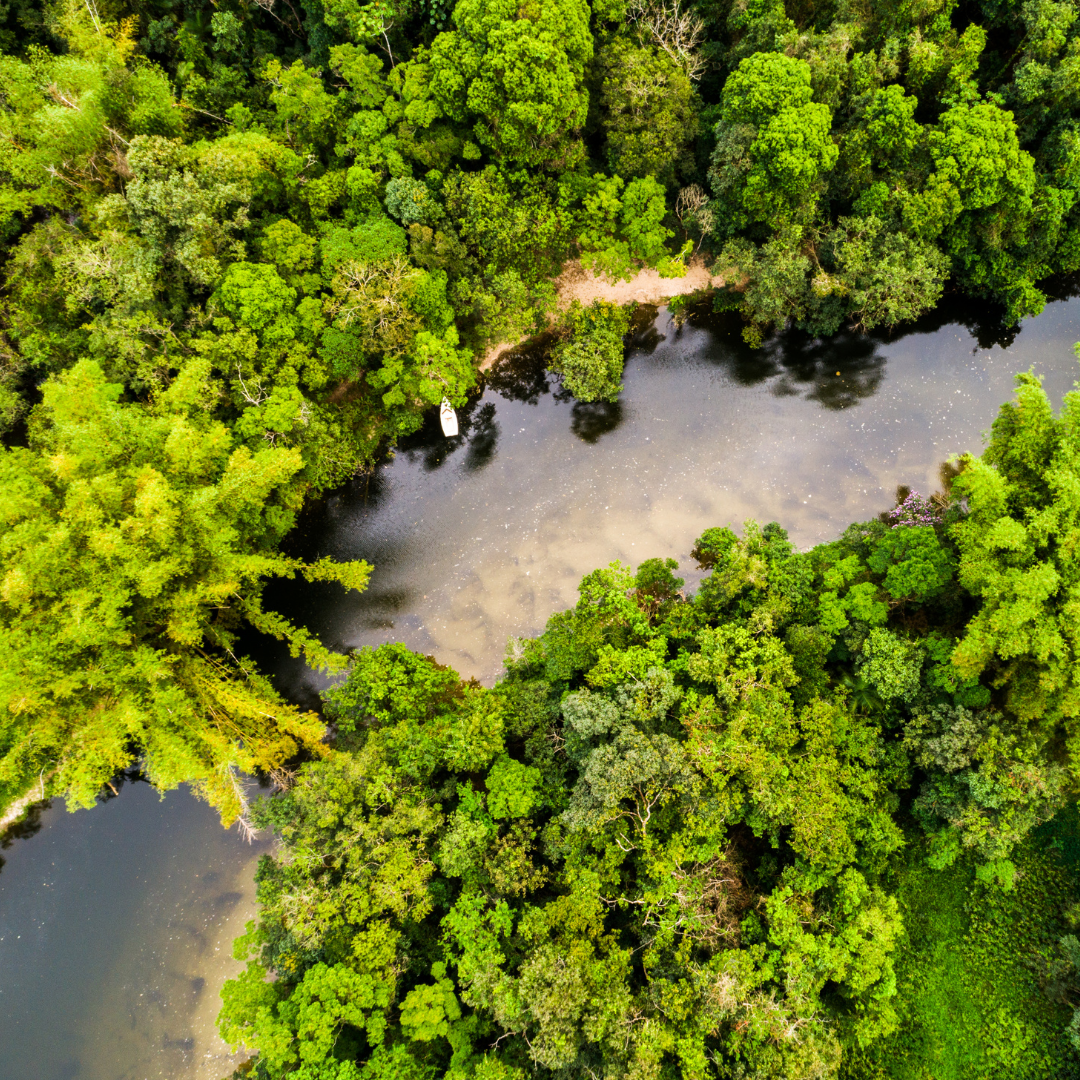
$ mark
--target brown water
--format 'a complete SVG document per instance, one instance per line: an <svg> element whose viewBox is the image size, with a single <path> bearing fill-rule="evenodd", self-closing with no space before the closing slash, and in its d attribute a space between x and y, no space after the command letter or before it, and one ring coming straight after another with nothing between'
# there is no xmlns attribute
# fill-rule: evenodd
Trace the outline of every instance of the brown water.
<svg viewBox="0 0 1080 1080"><path fill-rule="evenodd" d="M311 509L294 543L303 555L369 559L376 567L368 592L349 596L335 586L286 585L268 590L268 602L311 627L338 649L398 639L489 683L498 673L508 636L538 632L551 613L573 602L581 575L616 558L632 564L654 555L676 557L691 581L688 549L705 528L751 518L781 521L799 545L810 545L890 506L898 482L933 491L938 465L948 454L981 448L981 434L1011 392L1013 372L1034 366L1057 404L1078 373L1071 346L1080 336L1080 299L1052 304L1007 344L972 323L925 324L895 341L848 337L817 345L791 337L758 354L743 348L736 325L722 321L675 330L665 314L629 354L623 398L617 406L582 407L554 392L541 370L523 361L492 376L482 397L462 413L462 438L443 440L435 420L388 462ZM218 1080L233 1067L213 1029L221 981L238 969L228 945L254 912L252 874L258 851L221 829L213 812L182 790L160 799L143 784L128 784L117 799L75 816L50 808L38 833L7 848L0 878L0 1080ZM292 697L310 700L324 681L270 643L248 642Z"/></svg>
<svg viewBox="0 0 1080 1080"><path fill-rule="evenodd" d="M616 559L635 565L649 556L675 557L689 582L695 579L688 551L708 526L778 520L799 546L810 546L890 507L897 484L908 484L928 495L936 488L939 464L952 453L981 450L983 433L1012 391L1014 373L1034 366L1056 404L1080 372L1071 347L1080 337L1080 300L1052 304L1009 343L985 340L986 332L953 323L922 328L893 341L844 336L822 344L788 337L762 353L744 347L736 320L675 328L664 310L628 358L623 396L616 406L575 405L528 362L494 373L482 397L463 415L462 437L446 441L434 421L370 477L360 478L315 507L302 528L296 550L309 557L366 558L376 566L367 593L346 595L337 586L275 585L267 599L341 650L396 639L489 684L498 676L508 637L540 632L550 614L573 603L581 576ZM270 645L263 661L290 695L310 701L326 680Z"/></svg>

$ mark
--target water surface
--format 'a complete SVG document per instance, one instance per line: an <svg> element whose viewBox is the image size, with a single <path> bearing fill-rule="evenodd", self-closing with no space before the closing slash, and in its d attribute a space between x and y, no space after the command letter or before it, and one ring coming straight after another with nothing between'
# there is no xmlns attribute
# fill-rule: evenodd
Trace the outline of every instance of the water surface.
<svg viewBox="0 0 1080 1080"><path fill-rule="evenodd" d="M675 556L692 582L689 549L708 526L777 519L803 547L834 536L852 520L866 519L889 507L897 483L932 492L939 463L950 454L981 448L983 432L1011 393L1013 372L1035 367L1056 405L1076 377L1072 346L1080 336L1080 300L1052 304L1011 339L980 326L978 309L954 323L940 315L895 340L850 336L823 343L788 336L755 353L742 346L737 323L721 320L675 329L664 312L629 352L623 397L616 406L575 404L526 359L502 365L462 416L462 437L445 441L434 418L390 460L310 509L292 543L299 555L368 559L376 567L366 594L347 594L337 586L287 583L269 588L266 600L341 649L397 639L490 684L498 674L508 636L538 632L552 612L571 604L581 575L616 558L633 565L650 556ZM118 797L93 810L68 816L58 804L44 814L41 831L8 847L0 877L0 1080L221 1080L233 1067L213 1029L221 982L238 969L228 945L254 911L252 875L258 851L222 830L213 811L182 791L160 799L144 784L127 784ZM248 644L291 697L310 702L325 681L272 643L251 639Z"/></svg>
<svg viewBox="0 0 1080 1080"><path fill-rule="evenodd" d="M313 508L293 542L301 555L368 559L376 567L367 593L346 595L338 586L274 583L266 599L340 650L396 639L490 685L500 670L508 637L539 633L551 613L572 604L582 574L617 559L634 566L651 555L677 558L689 582L695 579L689 553L696 537L709 526L778 520L799 546L810 546L892 506L896 485L905 483L928 495L937 488L939 464L953 453L982 450L982 434L1012 391L1015 372L1035 368L1056 405L1080 372L1071 348L1080 335L1080 300L1055 303L1013 335L995 337L981 327L936 321L894 340L847 335L823 343L790 335L757 352L743 346L737 319L715 319L677 329L664 310L628 354L623 395L615 406L576 404L534 365L505 363L489 377L483 395L462 414L462 436L445 440L434 420L370 476L359 478ZM272 645L265 645L263 662L290 696L312 702L326 680Z"/></svg>
<svg viewBox="0 0 1080 1080"><path fill-rule="evenodd" d="M124 784L120 795L90 810L69 814L58 799L41 816L40 831L5 848L0 876L0 1079L8 1080L220 1080L238 1064L215 1032L221 983L242 967L231 959L232 940L254 914L254 865L266 842L249 845L222 829L216 813L185 790L169 793L163 800L145 783Z"/></svg>

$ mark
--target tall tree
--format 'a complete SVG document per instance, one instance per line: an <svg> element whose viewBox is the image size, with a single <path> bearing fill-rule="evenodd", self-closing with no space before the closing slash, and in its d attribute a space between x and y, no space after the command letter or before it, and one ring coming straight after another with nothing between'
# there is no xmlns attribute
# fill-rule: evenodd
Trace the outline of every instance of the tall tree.
<svg viewBox="0 0 1080 1080"><path fill-rule="evenodd" d="M43 406L35 413L33 446L0 451L3 538L0 542L0 638L5 658L0 674L0 699L6 720L0 733L0 792L5 803L34 783L66 796L72 808L89 805L114 772L140 760L152 782L164 790L191 781L229 822L245 809L236 770L273 769L302 749L319 754L324 727L319 718L284 702L250 661L235 657L236 632L244 621L287 641L315 664L334 666L338 661L317 640L260 605L265 577L303 575L363 589L370 570L366 563L305 563L277 554L274 546L291 525L300 501L292 480L302 464L297 449L237 446L228 429L206 411L216 392L208 362L193 360L149 408L121 401L122 386L107 382L97 364L86 360L45 385Z"/></svg>

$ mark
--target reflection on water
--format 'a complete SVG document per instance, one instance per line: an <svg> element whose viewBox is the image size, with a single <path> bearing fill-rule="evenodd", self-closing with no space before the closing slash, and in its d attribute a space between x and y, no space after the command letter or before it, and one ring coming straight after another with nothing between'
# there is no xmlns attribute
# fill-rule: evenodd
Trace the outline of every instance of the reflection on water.
<svg viewBox="0 0 1080 1080"><path fill-rule="evenodd" d="M337 586L274 583L266 601L315 630L338 650L397 639L487 682L496 678L508 636L539 632L551 612L572 603L581 574L617 558L634 565L649 556L674 556L693 584L689 549L704 527L779 519L799 545L810 545L888 507L897 484L934 491L939 463L952 453L981 449L981 435L1012 391L1014 373L1034 365L1057 402L1077 374L1071 346L1080 335L1080 300L1053 303L1017 333L1004 331L987 305L942 308L897 338L844 332L826 342L790 332L753 351L743 343L738 317L700 313L678 328L665 312L640 327L628 355L622 399L615 405L575 403L526 349L505 358L488 377L483 394L461 412L461 436L443 439L435 416L386 463L310 509L293 542L298 555L369 559L376 567L367 594L346 596ZM289 694L312 705L325 681L271 643L251 641L249 646Z"/></svg>
<svg viewBox="0 0 1080 1080"><path fill-rule="evenodd" d="M595 443L603 436L613 431L623 422L625 412L622 400L614 402L601 401L589 403L574 402L571 409L571 418L570 429L573 434L586 443Z"/></svg>
<svg viewBox="0 0 1080 1080"><path fill-rule="evenodd" d="M231 942L254 912L254 862L267 843L249 845L222 829L215 813L185 791L171 792L162 800L145 783L132 783L94 809L69 815L58 800L38 813L32 838L10 834L0 877L0 1080L219 1080L237 1065L214 1029L221 983L242 966L231 960Z"/></svg>
<svg viewBox="0 0 1080 1080"><path fill-rule="evenodd" d="M617 406L573 403L527 351L510 357L488 376L485 392L460 413L460 437L443 439L435 415L382 466L309 509L294 541L299 555L369 559L376 567L366 594L347 594L332 584L275 583L266 599L340 649L397 639L490 683L497 674L508 636L540 631L550 613L572 603L581 574L617 558L633 564L653 555L677 557L692 587L691 544L707 526L777 519L805 546L890 506L897 483L933 491L938 464L951 453L980 447L980 436L1011 392L1013 372L1035 366L1056 403L1074 381L1073 341L1080 337L1080 302L1067 300L1025 324L1011 347L979 306L936 313L896 340L847 334L823 344L792 333L755 352L743 345L737 318L706 316L677 328L664 312L655 322L640 319ZM230 959L230 943L253 913L253 868L259 849L222 830L212 810L179 791L160 801L145 784L134 783L93 811L70 815L54 804L4 851L0 895L0 1080L218 1080L233 1067L214 1031L220 984L240 966ZM246 645L294 698L313 704L322 679L270 643L252 638Z"/></svg>
<svg viewBox="0 0 1080 1080"><path fill-rule="evenodd" d="M0 850L5 850L9 848L18 840L27 839L35 835L41 830L43 814L52 807L51 801L44 801L30 806L20 821L11 825L0 834ZM0 854L0 870L4 866L6 859Z"/></svg>
<svg viewBox="0 0 1080 1080"><path fill-rule="evenodd" d="M793 396L816 402L828 409L846 409L875 394L884 378L886 358L879 341L867 335L842 332L828 340L816 339L797 332L790 332L773 338L757 350L751 350L740 341L742 322L731 315L713 320L701 320L698 325L708 325L724 346L716 349L711 358L716 365L724 368L735 383L746 388L768 383L771 392L779 397Z"/></svg>

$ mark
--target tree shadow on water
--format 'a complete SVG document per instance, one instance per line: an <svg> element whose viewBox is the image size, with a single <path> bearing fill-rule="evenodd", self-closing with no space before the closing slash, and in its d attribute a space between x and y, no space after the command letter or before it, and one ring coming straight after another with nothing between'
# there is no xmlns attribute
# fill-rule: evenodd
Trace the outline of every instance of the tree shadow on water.
<svg viewBox="0 0 1080 1080"><path fill-rule="evenodd" d="M457 410L459 434L450 438L443 434L438 409L431 409L425 416L423 426L416 432L401 439L396 451L412 463L418 462L426 473L440 469L459 449L468 448L464 468L474 471L489 463L496 455L499 428L495 420L496 406L483 395L468 401L465 406Z"/></svg>
<svg viewBox="0 0 1080 1080"><path fill-rule="evenodd" d="M126 783L149 783L148 779L139 766L134 766L127 769L122 770L113 775L99 791L96 797L96 802L100 804L108 802L118 797Z"/></svg>
<svg viewBox="0 0 1080 1080"><path fill-rule="evenodd" d="M296 526L285 538L281 548L287 555L308 560L314 560L327 553L321 549L326 537L335 533L338 522L343 519L354 522L360 521L366 515L375 511L391 492L380 462L369 471L354 476L339 487L319 498L307 500L300 514Z"/></svg>
<svg viewBox="0 0 1080 1080"><path fill-rule="evenodd" d="M613 403L601 401L588 403L575 401L571 414L571 432L585 443L594 444L604 435L616 429L624 420L624 412L622 400Z"/></svg>
<svg viewBox="0 0 1080 1080"><path fill-rule="evenodd" d="M477 411L472 420L467 438L468 448L464 464L466 470L472 472L478 471L488 464L496 457L499 427L496 421L496 405L492 402L485 402Z"/></svg>
<svg viewBox="0 0 1080 1080"><path fill-rule="evenodd" d="M946 294L935 308L918 319L868 333L846 328L828 338L817 338L793 328L769 337L760 348L753 349L742 339L743 319L737 312L715 313L704 302L693 307L688 314L688 323L709 331L714 343L701 354L702 359L723 370L737 384L750 387L774 380L771 391L779 396L802 396L829 409L846 409L876 393L884 378L888 347L911 335L933 335L950 326L966 328L978 349L1007 348L1013 344L1023 325L1007 323L1004 307L994 302L954 292ZM1080 296L1080 275L1062 275L1039 282L1050 304Z"/></svg>
<svg viewBox="0 0 1080 1080"><path fill-rule="evenodd" d="M31 805L21 819L12 824L0 832L0 849L9 849L16 840L27 839L37 834L42 826L42 813L51 808L52 801L47 799ZM0 856L0 869L4 864L4 859Z"/></svg>
<svg viewBox="0 0 1080 1080"><path fill-rule="evenodd" d="M536 406L541 397L551 392L551 385L547 370L547 363L554 335L546 332L501 355L492 368L484 374L485 391L490 389L505 399Z"/></svg>
<svg viewBox="0 0 1080 1080"><path fill-rule="evenodd" d="M666 338L660 331L658 324L659 308L654 304L639 303L632 309L630 330L626 341L627 353L651 355Z"/></svg>
<svg viewBox="0 0 1080 1080"><path fill-rule="evenodd" d="M772 361L780 376L771 388L779 396L799 396L816 402L830 410L846 409L875 394L884 378L886 358L879 350L879 342L869 335L842 331L828 339L814 338L797 331L790 331L765 343L764 350L773 354Z"/></svg>
<svg viewBox="0 0 1080 1080"><path fill-rule="evenodd" d="M737 313L706 313L693 316L694 325L711 330L715 342L703 357L713 366L724 369L729 378L741 386L748 387L771 383L770 392L781 397L803 397L831 410L846 409L875 394L883 380L886 360L880 349L881 341L872 335L844 330L828 338L817 338L796 329L790 329L766 339L759 348L751 348L742 338L743 321Z"/></svg>

